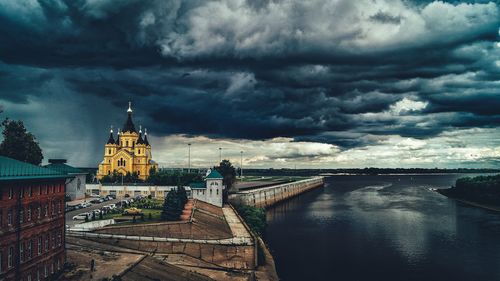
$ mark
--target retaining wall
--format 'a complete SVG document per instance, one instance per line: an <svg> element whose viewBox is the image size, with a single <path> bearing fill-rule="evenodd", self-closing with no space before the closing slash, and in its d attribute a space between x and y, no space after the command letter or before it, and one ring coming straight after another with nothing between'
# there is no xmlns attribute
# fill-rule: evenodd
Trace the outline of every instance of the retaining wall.
<svg viewBox="0 0 500 281"><path fill-rule="evenodd" d="M246 205L264 208L271 206L281 201L283 201L315 188L323 186L324 182L324 177L315 177L309 179L272 186L239 192L229 195L229 200L232 204L239 205Z"/></svg>

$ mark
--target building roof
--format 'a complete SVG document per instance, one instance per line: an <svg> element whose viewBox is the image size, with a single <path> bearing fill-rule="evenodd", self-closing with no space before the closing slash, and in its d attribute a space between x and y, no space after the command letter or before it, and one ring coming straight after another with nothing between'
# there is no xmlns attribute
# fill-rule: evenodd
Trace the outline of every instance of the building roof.
<svg viewBox="0 0 500 281"><path fill-rule="evenodd" d="M210 173L206 176L206 179L223 179L223 176L215 169L211 169Z"/></svg>
<svg viewBox="0 0 500 281"><path fill-rule="evenodd" d="M54 170L63 174L85 174L85 172L81 171L81 170L68 165L63 163L52 163L43 167L53 170Z"/></svg>
<svg viewBox="0 0 500 281"><path fill-rule="evenodd" d="M194 183L190 183L189 185L191 189L205 189L206 187L206 183L204 182L192 182Z"/></svg>
<svg viewBox="0 0 500 281"><path fill-rule="evenodd" d="M109 138L107 142L107 144L115 144L114 135L113 137L113 133L111 130Z"/></svg>
<svg viewBox="0 0 500 281"><path fill-rule="evenodd" d="M0 156L0 181L15 180L45 179L50 178L66 178L67 175L54 170L43 167L20 161L10 158L4 156Z"/></svg>
<svg viewBox="0 0 500 281"><path fill-rule="evenodd" d="M126 122L122 130L122 132L136 132L134 122L133 124L132 117L132 112L129 112L128 115Z"/></svg>

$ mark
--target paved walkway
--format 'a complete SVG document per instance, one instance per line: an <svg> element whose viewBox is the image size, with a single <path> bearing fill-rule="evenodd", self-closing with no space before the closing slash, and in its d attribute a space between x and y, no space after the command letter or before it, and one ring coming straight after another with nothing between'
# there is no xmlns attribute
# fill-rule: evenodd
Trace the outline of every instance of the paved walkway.
<svg viewBox="0 0 500 281"><path fill-rule="evenodd" d="M235 212L231 207L224 207L222 208L226 221L230 228L234 238L247 238L251 240L252 238L251 234L248 231Z"/></svg>

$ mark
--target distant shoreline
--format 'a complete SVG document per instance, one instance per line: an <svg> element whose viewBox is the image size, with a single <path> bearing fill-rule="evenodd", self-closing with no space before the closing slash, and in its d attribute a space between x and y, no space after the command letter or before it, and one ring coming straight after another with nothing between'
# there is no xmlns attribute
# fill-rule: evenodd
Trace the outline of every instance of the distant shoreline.
<svg viewBox="0 0 500 281"><path fill-rule="evenodd" d="M447 190L449 189L437 189L436 192L448 198L456 200L458 202L471 206L496 212L500 212L500 206L494 206L480 203L467 200L451 196L446 194L446 192L442 192Z"/></svg>

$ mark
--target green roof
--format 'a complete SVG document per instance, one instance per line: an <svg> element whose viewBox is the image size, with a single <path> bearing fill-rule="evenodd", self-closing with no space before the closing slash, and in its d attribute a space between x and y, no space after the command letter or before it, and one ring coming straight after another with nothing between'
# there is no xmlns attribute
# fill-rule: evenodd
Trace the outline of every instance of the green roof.
<svg viewBox="0 0 500 281"><path fill-rule="evenodd" d="M209 175L206 176L206 179L223 179L223 177L217 170L213 169L212 169Z"/></svg>
<svg viewBox="0 0 500 281"><path fill-rule="evenodd" d="M205 189L206 187L206 186L205 182L192 182L194 183L190 183L190 185L189 185L191 189Z"/></svg>
<svg viewBox="0 0 500 281"><path fill-rule="evenodd" d="M84 172L79 169L73 167L62 163L53 163L45 166L44 167L61 173L64 174L85 174Z"/></svg>
<svg viewBox="0 0 500 281"><path fill-rule="evenodd" d="M20 161L10 158L4 156L0 156L0 181L13 180L45 179L48 178L63 178L67 177L66 175L54 170L48 169L43 167Z"/></svg>

